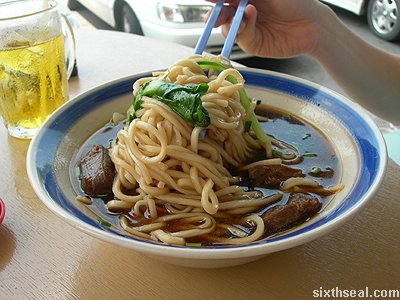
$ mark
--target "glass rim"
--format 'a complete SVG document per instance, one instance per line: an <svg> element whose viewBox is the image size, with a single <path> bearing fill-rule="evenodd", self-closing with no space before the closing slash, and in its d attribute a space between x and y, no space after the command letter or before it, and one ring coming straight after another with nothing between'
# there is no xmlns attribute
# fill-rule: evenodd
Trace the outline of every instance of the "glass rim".
<svg viewBox="0 0 400 300"><path fill-rule="evenodd" d="M29 17L37 15L50 11L58 7L58 2L53 0L49 0L49 7L45 8L39 9L30 13L27 13L13 16L9 17L3 17L5 18L0 17L0 21L7 21L14 20L22 18ZM29 2L34 0L12 0L6 2L0 3L0 8L7 5L10 5L18 3Z"/></svg>

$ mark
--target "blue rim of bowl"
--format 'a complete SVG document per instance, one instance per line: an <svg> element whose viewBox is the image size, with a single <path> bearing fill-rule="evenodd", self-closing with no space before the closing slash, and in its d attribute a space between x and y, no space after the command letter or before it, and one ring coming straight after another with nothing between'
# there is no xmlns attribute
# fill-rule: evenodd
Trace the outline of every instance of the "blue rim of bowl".
<svg viewBox="0 0 400 300"><path fill-rule="evenodd" d="M292 76L269 71L247 68L243 69L239 68L248 85L284 93L299 98L328 112L345 126L355 142L360 152L361 168L359 172L359 176L350 193L336 209L317 221L292 232L279 236L244 245L209 247L198 249L155 243L151 241L145 241L102 226L95 220L86 215L71 203L71 199L67 199L58 186L53 172L51 168L59 142L75 121L90 111L110 101L114 98L131 92L132 83L139 78L150 76L150 72L130 76L107 83L91 90L71 100L55 112L45 123L32 141L28 151L27 168L29 179L40 199L54 212L76 227L102 239L109 240L104 235L112 239L117 239L124 245L129 247L132 240L143 246L150 244L154 247L181 249L204 252L208 249L222 251L226 249L256 248L275 244L277 250L285 248L284 243L291 240L291 247L301 244L306 240L311 240L323 234L310 237L315 228L323 228L325 233L335 228L363 205L373 196L382 180L387 161L386 147L382 135L368 114L344 97L328 89L311 82ZM80 220L69 218L71 214Z"/></svg>

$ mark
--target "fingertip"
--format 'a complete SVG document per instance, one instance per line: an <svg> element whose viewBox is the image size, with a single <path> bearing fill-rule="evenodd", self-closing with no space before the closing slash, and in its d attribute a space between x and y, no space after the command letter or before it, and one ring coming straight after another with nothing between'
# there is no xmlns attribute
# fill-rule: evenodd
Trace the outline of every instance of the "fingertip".
<svg viewBox="0 0 400 300"><path fill-rule="evenodd" d="M240 25L238 30L238 34L239 34L245 31L250 28L250 27L255 26L257 15L257 11L255 7L252 5L250 4L246 6L243 19Z"/></svg>
<svg viewBox="0 0 400 300"><path fill-rule="evenodd" d="M257 10L255 6L251 4L248 4L245 9L245 20L250 23L253 24L257 23L256 22L257 16Z"/></svg>
<svg viewBox="0 0 400 300"><path fill-rule="evenodd" d="M230 24L223 24L221 27L221 32L224 37L227 37L228 34L230 29Z"/></svg>

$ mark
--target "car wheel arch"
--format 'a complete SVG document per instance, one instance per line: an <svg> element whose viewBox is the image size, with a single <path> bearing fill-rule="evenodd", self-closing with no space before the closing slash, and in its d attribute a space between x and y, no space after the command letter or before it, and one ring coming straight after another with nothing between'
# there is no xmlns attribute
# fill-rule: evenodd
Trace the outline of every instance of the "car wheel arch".
<svg viewBox="0 0 400 300"><path fill-rule="evenodd" d="M67 7L71 10L80 10L78 9L82 8L82 4L76 0L68 0L67 3Z"/></svg>
<svg viewBox="0 0 400 300"><path fill-rule="evenodd" d="M122 21L123 23L122 16L122 11L124 7L125 6L129 7L129 9L133 16L136 22L139 27L137 34L143 35L140 22L136 15L135 11L132 8L126 1L122 0L116 0L114 6L114 13L115 27L119 30L123 31L123 26Z"/></svg>

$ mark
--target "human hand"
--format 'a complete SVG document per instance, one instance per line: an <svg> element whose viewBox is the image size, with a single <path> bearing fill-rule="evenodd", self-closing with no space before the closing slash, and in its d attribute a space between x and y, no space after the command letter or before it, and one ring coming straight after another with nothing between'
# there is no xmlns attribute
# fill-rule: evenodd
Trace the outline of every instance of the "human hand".
<svg viewBox="0 0 400 300"><path fill-rule="evenodd" d="M248 53L253 55L265 57L285 58L301 54L311 54L316 49L319 38L320 28L323 27L324 15L330 11L325 5L318 1L314 0L250 0L246 8L242 23L237 34L236 41L243 50ZM215 25L217 27L222 25L222 32L225 36L228 34L231 22L239 2L239 0L227 0L228 5L224 6L218 19ZM206 0L215 3L217 0ZM208 18L209 14L205 17Z"/></svg>

